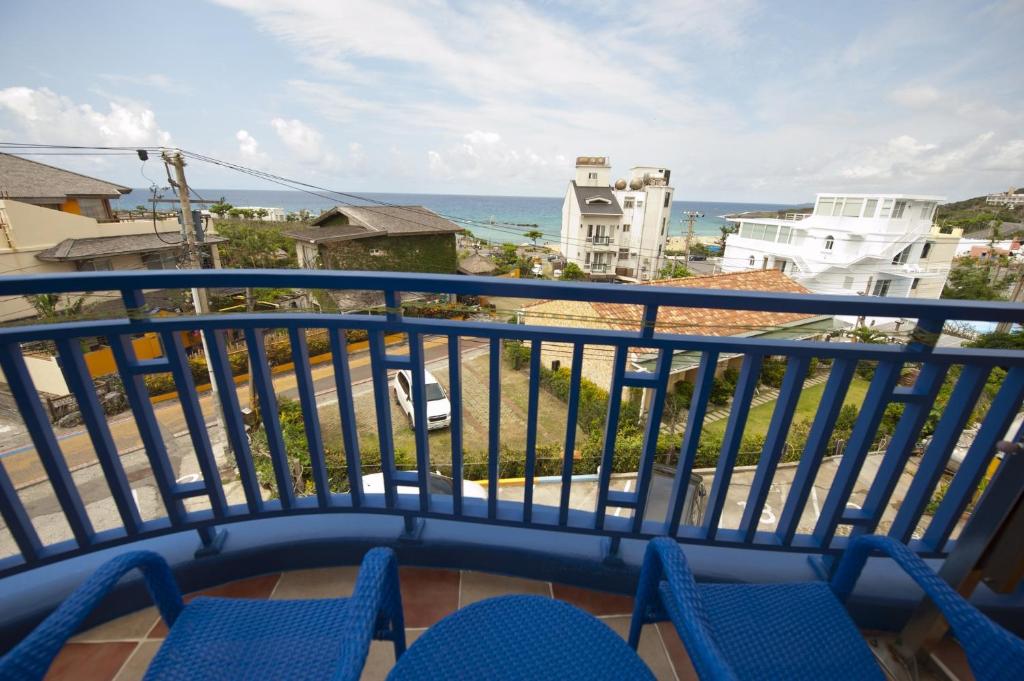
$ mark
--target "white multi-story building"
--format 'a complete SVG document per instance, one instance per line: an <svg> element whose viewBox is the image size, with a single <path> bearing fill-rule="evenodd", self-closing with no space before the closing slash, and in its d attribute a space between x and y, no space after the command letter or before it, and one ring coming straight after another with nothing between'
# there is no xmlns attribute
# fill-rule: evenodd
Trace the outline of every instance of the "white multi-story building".
<svg viewBox="0 0 1024 681"><path fill-rule="evenodd" d="M738 232L728 236L723 257L723 270L727 272L751 269L779 269L815 293L904 297L939 298L946 280L963 230L957 229L941 231L932 221L937 205L944 197L895 194L818 194L813 213L787 215L785 219L740 216L729 220L739 225Z"/></svg>
<svg viewBox="0 0 1024 681"><path fill-rule="evenodd" d="M567 261L575 263L594 279L617 278L629 281L647 281L655 278L665 262L665 250L674 189L669 186L670 170L640 165L631 169L629 178L611 182L611 167L607 157L578 157L576 161L576 177L569 185L563 205L560 249Z"/></svg>
<svg viewBox="0 0 1024 681"><path fill-rule="evenodd" d="M1007 192L988 194L986 198L986 204L991 205L1001 205L1013 208L1024 206L1024 193L1011 186Z"/></svg>

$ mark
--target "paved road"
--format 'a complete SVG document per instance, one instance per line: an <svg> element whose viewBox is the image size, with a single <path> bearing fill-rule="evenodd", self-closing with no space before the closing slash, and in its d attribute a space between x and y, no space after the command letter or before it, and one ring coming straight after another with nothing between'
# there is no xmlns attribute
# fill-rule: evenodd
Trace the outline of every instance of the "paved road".
<svg viewBox="0 0 1024 681"><path fill-rule="evenodd" d="M21 433L21 443L0 453L6 468L43 542L48 543L71 538L69 529L27 434ZM84 429L68 430L56 429L64 455L90 518L97 530L120 527L120 521L88 436ZM133 417L126 413L111 420L109 425L134 497L144 520L166 515ZM176 400L155 405L154 409L175 475L182 482L200 480L199 469L180 406ZM208 393L200 397L200 405L207 420L208 431L219 468L230 470L232 466L225 449L225 437L214 416L214 402ZM326 408L337 403L332 364L312 368L318 408ZM364 351L350 355L354 396L372 391L368 352ZM427 368L440 371L447 367L447 341L442 338L427 338L423 344ZM294 373L285 373L272 378L277 396L298 398ZM462 339L461 349L464 359L486 350L486 340ZM244 501L244 495L238 482L226 482L224 488L230 504ZM8 533L0 531L0 557L12 552L14 548ZM191 510L208 507L208 501L203 497L186 500L186 508ZM237 386L240 403L246 404L248 385ZM408 351L404 343L390 346L389 352L399 354Z"/></svg>

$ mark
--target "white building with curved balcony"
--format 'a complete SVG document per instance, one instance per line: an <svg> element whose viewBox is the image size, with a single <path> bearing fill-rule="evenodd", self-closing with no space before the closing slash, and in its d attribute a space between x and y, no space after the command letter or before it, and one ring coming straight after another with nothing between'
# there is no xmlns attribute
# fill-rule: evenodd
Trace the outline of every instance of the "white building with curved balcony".
<svg viewBox="0 0 1024 681"><path fill-rule="evenodd" d="M962 230L954 229L944 232L932 224L936 208L944 197L906 194L839 194L818 193L813 212L786 215L784 219L740 216L729 219L738 225L738 231L727 238L722 270L731 272L753 269L779 269L814 292L845 295L938 298L945 284Z"/></svg>
<svg viewBox="0 0 1024 681"><path fill-rule="evenodd" d="M628 179L619 179L612 183L610 162L607 157L578 157L576 161L576 178L569 184L563 206L560 248L567 262L573 262L594 279L618 278L627 281L649 281L655 279L665 263L665 254L674 190L669 184L671 170L649 166L633 166Z"/></svg>

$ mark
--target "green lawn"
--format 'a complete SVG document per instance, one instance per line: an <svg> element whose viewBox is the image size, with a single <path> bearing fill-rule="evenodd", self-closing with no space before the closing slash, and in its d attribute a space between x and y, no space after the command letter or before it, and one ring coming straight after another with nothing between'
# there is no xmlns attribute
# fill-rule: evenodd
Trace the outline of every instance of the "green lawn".
<svg viewBox="0 0 1024 681"><path fill-rule="evenodd" d="M827 383L823 383L803 389L793 419L794 424L804 419L813 419L818 407L822 400ZM746 438L756 434L765 435L767 432L776 403L772 401L755 407L750 410L744 434ZM869 382L855 376L851 382L843 404L853 404L859 407L863 402ZM725 418L708 424L704 428L704 432L723 434L729 419Z"/></svg>
<svg viewBox="0 0 1024 681"><path fill-rule="evenodd" d="M463 428L464 451L486 451L488 446L489 406L489 359L486 354L463 362L462 368ZM528 375L505 366L502 371L500 432L502 444L515 448L525 448L528 407ZM537 446L564 443L566 424L566 405L541 388L539 395ZM355 398L356 419L361 443L377 443L377 424L372 392ZM396 450L415 452L415 434L406 416L391 398L392 431ZM451 439L449 428L429 432L431 460L438 463L450 463ZM324 443L341 448L341 435L336 406L321 411ZM439 382L448 390L447 371L441 370L436 373ZM581 431L577 430L578 442L583 438Z"/></svg>

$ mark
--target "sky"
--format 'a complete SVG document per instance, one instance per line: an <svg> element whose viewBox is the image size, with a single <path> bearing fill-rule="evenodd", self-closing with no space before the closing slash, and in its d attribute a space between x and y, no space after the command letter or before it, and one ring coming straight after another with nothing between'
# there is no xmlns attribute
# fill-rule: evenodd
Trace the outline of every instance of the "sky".
<svg viewBox="0 0 1024 681"><path fill-rule="evenodd" d="M608 155L617 178L635 164L668 167L680 200L798 203L826 191L876 191L936 194L954 200L1024 185L1024 0L897 2L810 2L735 0L673 0L591 3L562 0L515 2L264 0L179 0L175 3L56 0L7 0L0 44L0 141L90 145L169 145L343 191L556 196L564 192L577 155ZM132 186L146 186L160 168L128 157L43 156L38 159ZM191 185L202 188L278 188L215 166L193 163L187 167Z"/></svg>

